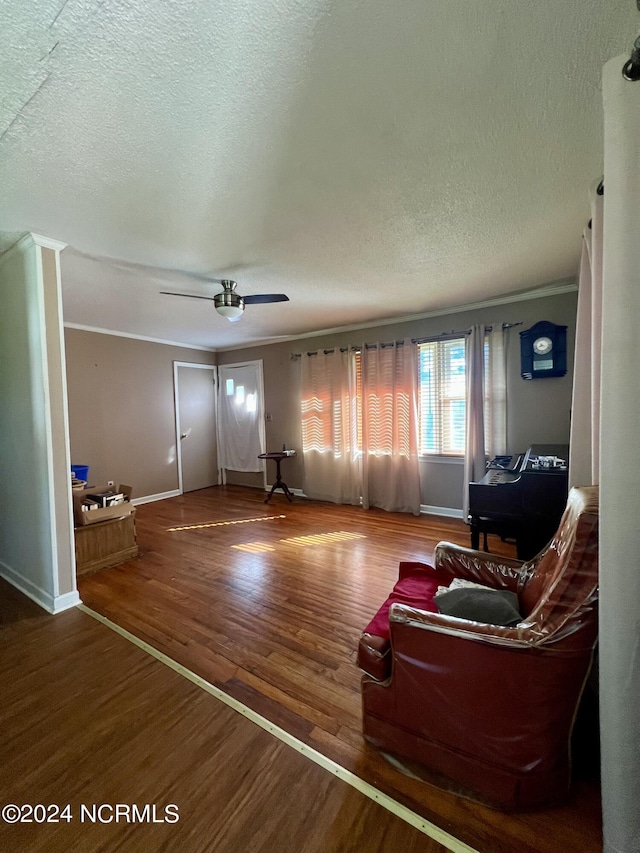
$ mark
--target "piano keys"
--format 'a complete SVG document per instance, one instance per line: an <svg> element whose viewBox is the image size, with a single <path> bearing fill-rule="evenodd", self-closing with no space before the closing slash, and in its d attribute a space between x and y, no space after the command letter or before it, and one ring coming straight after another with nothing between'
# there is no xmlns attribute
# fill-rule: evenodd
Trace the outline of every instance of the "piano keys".
<svg viewBox="0 0 640 853"><path fill-rule="evenodd" d="M507 457L498 457L490 462L486 474L480 481L469 484L469 522L471 530L471 547L477 549L480 543L480 533L484 534L485 551L487 533L496 533L504 539L515 539L518 559L528 560L546 546L555 533L566 504L568 488L568 445L532 445L525 453Z"/></svg>

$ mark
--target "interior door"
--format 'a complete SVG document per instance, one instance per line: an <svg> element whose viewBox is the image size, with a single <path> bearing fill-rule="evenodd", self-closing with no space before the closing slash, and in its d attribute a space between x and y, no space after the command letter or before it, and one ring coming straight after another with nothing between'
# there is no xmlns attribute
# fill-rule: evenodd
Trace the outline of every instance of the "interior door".
<svg viewBox="0 0 640 853"><path fill-rule="evenodd" d="M175 362L174 367L174 377L176 392L177 457L178 461L179 487L182 492L188 492L219 484L219 476L216 434L216 367L211 365L203 365Z"/></svg>

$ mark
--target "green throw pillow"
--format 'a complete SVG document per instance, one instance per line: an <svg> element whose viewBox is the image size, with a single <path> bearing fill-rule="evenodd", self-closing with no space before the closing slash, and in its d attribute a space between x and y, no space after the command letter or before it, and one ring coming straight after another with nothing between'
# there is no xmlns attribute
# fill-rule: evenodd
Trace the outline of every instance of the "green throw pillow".
<svg viewBox="0 0 640 853"><path fill-rule="evenodd" d="M435 596L434 600L440 612L444 614L473 621L502 626L509 626L518 623L522 618L518 609L518 599L515 593L504 590L469 588L459 588L440 593Z"/></svg>

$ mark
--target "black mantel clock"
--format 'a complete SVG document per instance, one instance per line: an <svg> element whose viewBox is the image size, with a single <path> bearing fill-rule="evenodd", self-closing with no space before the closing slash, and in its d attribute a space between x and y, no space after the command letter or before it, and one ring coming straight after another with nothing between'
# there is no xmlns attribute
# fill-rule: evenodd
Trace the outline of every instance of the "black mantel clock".
<svg viewBox="0 0 640 853"><path fill-rule="evenodd" d="M564 376L567 371L566 346L566 334L567 326L562 326L546 321L540 321L529 329L520 333L521 355L521 376L525 379L533 379Z"/></svg>

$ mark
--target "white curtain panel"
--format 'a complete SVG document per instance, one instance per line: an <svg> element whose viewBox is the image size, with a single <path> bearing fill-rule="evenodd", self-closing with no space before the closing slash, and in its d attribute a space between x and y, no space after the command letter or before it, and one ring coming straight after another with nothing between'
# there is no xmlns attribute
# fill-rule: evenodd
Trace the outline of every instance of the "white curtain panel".
<svg viewBox="0 0 640 853"><path fill-rule="evenodd" d="M509 329L503 327L503 323L492 323L490 331L485 332L485 344L488 348L487 373L485 377L485 449L489 458L506 454L507 450L507 361Z"/></svg>
<svg viewBox="0 0 640 853"><path fill-rule="evenodd" d="M602 311L603 197L597 193L597 183L593 184L590 194L591 208L591 227L585 227L580 267L575 352L570 444L569 481L571 486L599 484L600 430L600 407Z"/></svg>
<svg viewBox="0 0 640 853"><path fill-rule="evenodd" d="M485 393L484 366L485 326L480 324L472 327L465 344L466 408L465 452L464 463L463 518L466 522L469 514L469 483L481 479L486 469L484 410Z"/></svg>
<svg viewBox="0 0 640 853"><path fill-rule="evenodd" d="M409 339L401 344L380 345L362 348L362 389L363 507L375 506L390 511L420 514L420 484L419 479L417 393L418 379L417 348Z"/></svg>
<svg viewBox="0 0 640 853"><path fill-rule="evenodd" d="M600 461L600 700L604 853L636 853L640 848L640 532L637 503L640 492L640 332L640 82L625 81L620 72L629 54L606 63L603 78L604 124L604 209L602 346L602 404Z"/></svg>
<svg viewBox="0 0 640 853"><path fill-rule="evenodd" d="M304 471L303 480L303 491L309 497L338 503L359 504L362 490L362 465L358 442L357 380L355 355L351 348L329 350L302 356L301 385L301 417Z"/></svg>
<svg viewBox="0 0 640 853"><path fill-rule="evenodd" d="M244 363L237 365L223 365L218 368L219 382L218 405L218 447L220 468L244 472L258 472L263 470L262 461L257 457L264 452L264 438L262 374L259 363Z"/></svg>

